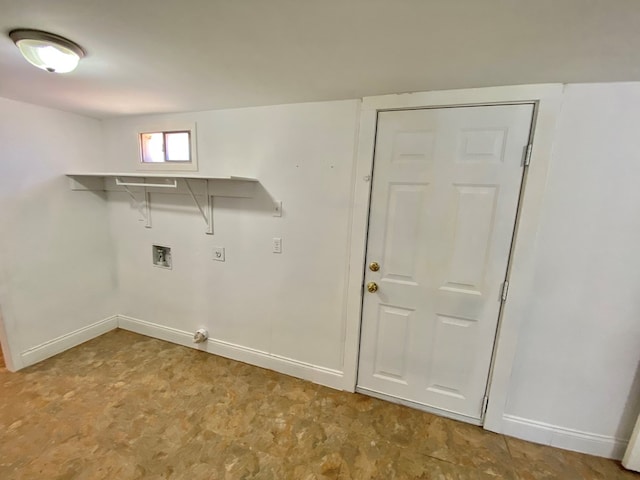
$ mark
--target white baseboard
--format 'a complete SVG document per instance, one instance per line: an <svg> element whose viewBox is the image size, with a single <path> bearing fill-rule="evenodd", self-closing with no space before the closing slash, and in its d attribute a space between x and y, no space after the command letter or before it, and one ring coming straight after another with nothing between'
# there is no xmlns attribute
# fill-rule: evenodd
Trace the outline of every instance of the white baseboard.
<svg viewBox="0 0 640 480"><path fill-rule="evenodd" d="M122 315L114 315L85 327L69 333L22 352L20 356L24 367L32 365L94 338L116 328L120 328L144 335L215 354L228 358L265 368L323 385L337 389L343 389L344 380L342 372L324 367L310 364L262 351L211 338L204 344L194 344L192 340L192 333Z"/></svg>
<svg viewBox="0 0 640 480"><path fill-rule="evenodd" d="M258 350L211 338L203 344L194 344L192 333L126 316L118 315L118 322L119 328L166 341L218 355L285 374L337 389L342 389L344 381L342 372L324 367L306 363Z"/></svg>
<svg viewBox="0 0 640 480"><path fill-rule="evenodd" d="M502 433L506 435L529 441L559 448L617 460L622 459L627 446L628 440L566 428L506 414L503 417L503 424Z"/></svg>
<svg viewBox="0 0 640 480"><path fill-rule="evenodd" d="M21 353L22 367L27 367L78 345L101 335L118 327L118 316L114 315L77 330L61 336L37 346L29 349Z"/></svg>
<svg viewBox="0 0 640 480"><path fill-rule="evenodd" d="M344 384L343 372L291 359L266 352L211 338L204 344L193 344L192 333L130 317L121 315L114 315L22 352L20 356L24 367L34 364L101 335L118 327L130 331L261 367L337 389L343 389ZM624 455L628 440L566 428L506 414L503 417L502 434L537 443L612 459L620 460Z"/></svg>

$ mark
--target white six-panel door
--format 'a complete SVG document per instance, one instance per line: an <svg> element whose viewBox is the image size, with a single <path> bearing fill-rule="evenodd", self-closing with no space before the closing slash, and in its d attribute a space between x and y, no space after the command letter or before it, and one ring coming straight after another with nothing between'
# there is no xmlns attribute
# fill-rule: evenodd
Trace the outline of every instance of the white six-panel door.
<svg viewBox="0 0 640 480"><path fill-rule="evenodd" d="M482 401L485 394L523 174L523 163L532 120L533 104L427 109L380 112L378 117L368 241L358 381L359 391L382 394L477 420L482 417ZM375 293L369 293L366 286L371 281L379 287ZM371 261L381 265L377 272L369 268Z"/></svg>

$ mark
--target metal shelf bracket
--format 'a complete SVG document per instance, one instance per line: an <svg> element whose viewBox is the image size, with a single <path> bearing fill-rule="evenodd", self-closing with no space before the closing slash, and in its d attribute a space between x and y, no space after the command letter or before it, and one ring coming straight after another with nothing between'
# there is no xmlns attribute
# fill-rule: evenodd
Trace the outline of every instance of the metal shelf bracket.
<svg viewBox="0 0 640 480"><path fill-rule="evenodd" d="M190 196L197 207L200 213L204 220L207 227L205 233L211 235L213 234L213 198L209 191L209 182L206 182L206 192L207 204L205 208L201 205L193 191L188 179L185 179L185 183L187 187Z"/></svg>
<svg viewBox="0 0 640 480"><path fill-rule="evenodd" d="M139 201L133 192L129 189L129 185L121 183L119 185L123 187L133 201L136 208L140 214L145 223L145 228L151 228L150 200L150 193L144 188L144 201Z"/></svg>

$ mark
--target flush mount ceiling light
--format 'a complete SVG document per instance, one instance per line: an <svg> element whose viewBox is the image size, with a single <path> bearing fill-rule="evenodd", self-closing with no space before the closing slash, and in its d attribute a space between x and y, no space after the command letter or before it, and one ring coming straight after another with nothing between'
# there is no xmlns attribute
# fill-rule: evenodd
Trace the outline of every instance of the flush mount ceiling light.
<svg viewBox="0 0 640 480"><path fill-rule="evenodd" d="M84 50L77 44L63 37L43 31L27 29L17 29L9 32L9 36L14 42L27 61L37 67L50 72L65 73L73 71L76 67L80 58L85 56Z"/></svg>

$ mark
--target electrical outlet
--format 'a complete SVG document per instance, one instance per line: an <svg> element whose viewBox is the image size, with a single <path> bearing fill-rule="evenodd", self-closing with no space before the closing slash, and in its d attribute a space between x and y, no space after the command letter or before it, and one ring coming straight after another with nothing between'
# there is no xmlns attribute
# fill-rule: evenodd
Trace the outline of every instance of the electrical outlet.
<svg viewBox="0 0 640 480"><path fill-rule="evenodd" d="M217 261L221 261L224 262L225 260L225 248L223 247L214 247L213 254L213 259Z"/></svg>
<svg viewBox="0 0 640 480"><path fill-rule="evenodd" d="M278 237L274 237L272 241L272 249L273 253L282 253L282 238Z"/></svg>

